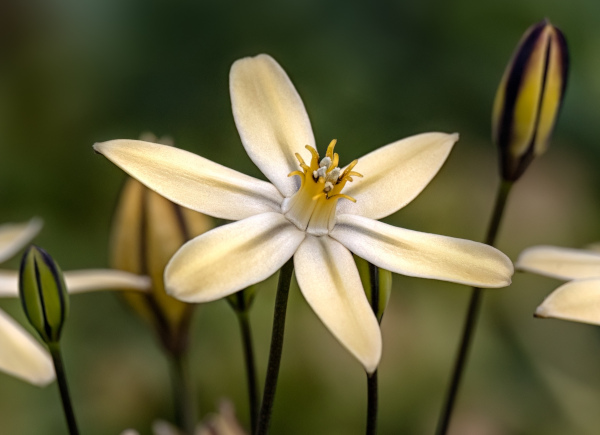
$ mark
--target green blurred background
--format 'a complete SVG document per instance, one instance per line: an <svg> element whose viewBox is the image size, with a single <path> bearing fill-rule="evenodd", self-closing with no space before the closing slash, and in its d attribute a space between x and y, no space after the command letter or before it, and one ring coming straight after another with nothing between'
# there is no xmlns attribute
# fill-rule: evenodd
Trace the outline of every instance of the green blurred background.
<svg viewBox="0 0 600 435"><path fill-rule="evenodd" d="M95 141L137 137L144 131L173 136L176 145L251 175L262 177L243 150L233 122L228 91L228 70L235 59L264 52L272 55L287 71L305 102L321 150L336 137L343 164L399 138L426 131L460 132L461 138L443 169L419 198L386 221L406 228L477 240L483 237L498 181L496 151L490 141L490 111L497 84L513 50L526 27L546 17L565 32L573 61L566 99L549 153L534 163L514 189L497 245L514 260L522 249L537 243L577 247L599 240L600 150L597 140L600 106L600 3L594 0L554 1L541 0L492 2L432 0L419 2L287 1L1 0L0 13L0 222L21 221L40 215L46 224L36 243L48 250L65 270L106 266L111 215L124 174L90 148ZM597 327L531 317L535 308L559 281L517 273L510 288L489 291L454 420L452 434L596 434L600 425L600 331ZM130 426L146 435L154 418L172 419L167 364L149 330L110 292L74 296L62 346L82 434L116 434ZM450 373L468 297L466 286L395 276L393 294L382 324L384 351L380 369L380 434L432 434ZM359 434L365 431L366 381L361 366L330 336L294 286L291 295L280 381L272 425L273 434ZM215 410L221 397L233 399L242 423L248 422L241 342L235 316L224 301L199 306L194 325L193 362L201 416ZM42 390L0 373L0 434L66 434L56 383ZM259 289L252 315L260 378L264 380L276 283L272 278ZM0 307L25 323L18 300L0 300Z"/></svg>

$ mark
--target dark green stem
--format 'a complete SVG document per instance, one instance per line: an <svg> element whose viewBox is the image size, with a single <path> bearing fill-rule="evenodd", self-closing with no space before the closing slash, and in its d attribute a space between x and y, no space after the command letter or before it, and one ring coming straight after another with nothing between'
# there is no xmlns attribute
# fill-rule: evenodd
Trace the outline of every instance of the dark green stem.
<svg viewBox="0 0 600 435"><path fill-rule="evenodd" d="M289 291L293 269L293 257L281 268L280 273L274 311L274 316L272 334L270 352L263 396L261 407L256 430L256 435L263 435L267 434L269 427L275 395L282 353L286 314Z"/></svg>
<svg viewBox="0 0 600 435"><path fill-rule="evenodd" d="M378 374L377 370L371 374L367 374L368 401L367 416L366 435L372 435L376 434L377 420L378 396Z"/></svg>
<svg viewBox="0 0 600 435"><path fill-rule="evenodd" d="M171 377L173 392L175 411L175 421L178 427L187 435L191 435L195 434L196 416L195 398L192 386L191 377L191 373L187 359L187 354L182 351L177 353L170 353L171 369Z"/></svg>
<svg viewBox="0 0 600 435"><path fill-rule="evenodd" d="M248 311L236 311L237 316L239 323L242 337L245 363L248 387L250 414L252 433L256 430L257 421L260 401L258 387L255 362L252 337Z"/></svg>
<svg viewBox="0 0 600 435"><path fill-rule="evenodd" d="M366 435L372 435L376 434L378 405L378 387L377 370L371 374L367 373L367 393L368 397L367 404L367 416ZM369 262L369 274L371 289L371 307L376 317L378 317L380 309L379 275L379 269L374 265Z"/></svg>
<svg viewBox="0 0 600 435"><path fill-rule="evenodd" d="M447 434L458 391L463 375L474 334L481 304L482 294L482 289L473 287L471 291L470 301L463 330L462 337L452 374L451 381L438 423L436 434L441 435ZM493 213L489 225L485 241L486 244L493 246L495 242L510 191L513 185L513 182L503 180L498 189Z"/></svg>
<svg viewBox="0 0 600 435"><path fill-rule="evenodd" d="M56 342L48 343L49 350L52 357L53 362L56 374L56 377L59 387L62 404L70 435L78 435L79 433L70 397L67 381L59 341Z"/></svg>

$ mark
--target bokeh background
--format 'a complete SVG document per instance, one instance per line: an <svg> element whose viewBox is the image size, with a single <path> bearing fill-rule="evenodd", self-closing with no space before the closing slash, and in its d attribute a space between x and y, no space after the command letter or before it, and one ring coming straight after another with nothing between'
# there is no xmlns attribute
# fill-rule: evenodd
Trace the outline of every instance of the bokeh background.
<svg viewBox="0 0 600 435"><path fill-rule="evenodd" d="M35 242L48 250L65 270L107 266L110 219L125 174L91 150L93 142L119 138L137 138L144 130L172 137L179 146L246 173L262 178L243 150L233 122L228 91L228 70L235 59L264 52L278 60L292 78L307 107L320 148L336 137L343 164L398 138L426 131L460 132L461 138L441 172L415 201L385 221L406 228L477 240L483 238L498 181L496 151L490 141L490 113L495 90L512 51L526 28L546 16L566 33L572 57L571 74L564 105L549 153L535 162L513 190L497 245L514 260L525 247L540 244L580 247L600 239L599 115L600 111L600 3L594 0L510 0L499 2L452 0L356 2L350 1L257 2L156 0L1 0L0 9L0 222L21 221L40 215L46 224ZM600 425L600 329L593 326L532 318L534 309L560 282L517 272L511 287L486 293L480 324L452 428L452 434L596 434ZM62 342L75 409L83 434L116 434L130 426L147 435L154 418L172 419L167 363L147 326L132 316L113 293L75 295ZM433 434L460 335L469 289L460 285L394 276L394 291L382 324L384 352L380 368L380 434ZM361 366L332 338L294 287L291 293L281 373L272 426L273 434L361 434L365 425L366 381ZM192 356L201 416L215 410L221 398L231 398L244 425L248 420L241 342L235 316L226 302L220 301L197 307ZM66 434L56 383L42 390L0 373L0 434ZM276 283L272 278L259 288L252 316L260 380L264 380ZM5 299L0 307L25 324L19 301ZM17 268L18 258L4 266Z"/></svg>

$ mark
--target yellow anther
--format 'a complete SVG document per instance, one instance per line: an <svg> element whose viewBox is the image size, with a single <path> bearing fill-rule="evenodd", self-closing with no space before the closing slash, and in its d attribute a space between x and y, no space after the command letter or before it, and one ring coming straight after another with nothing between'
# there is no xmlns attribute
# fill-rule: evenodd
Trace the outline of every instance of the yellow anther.
<svg viewBox="0 0 600 435"><path fill-rule="evenodd" d="M332 170L338 166L339 162L339 155L336 153L333 154L332 163L330 167L330 170Z"/></svg>

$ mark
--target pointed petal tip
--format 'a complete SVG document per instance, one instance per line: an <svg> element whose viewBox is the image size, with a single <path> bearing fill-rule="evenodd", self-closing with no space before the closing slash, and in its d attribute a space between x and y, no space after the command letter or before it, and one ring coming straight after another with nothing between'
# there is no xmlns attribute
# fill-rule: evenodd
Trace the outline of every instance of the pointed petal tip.
<svg viewBox="0 0 600 435"><path fill-rule="evenodd" d="M536 318L549 318L550 316L550 314L546 307L543 306L543 304L539 306L538 306L535 311L533 316Z"/></svg>

